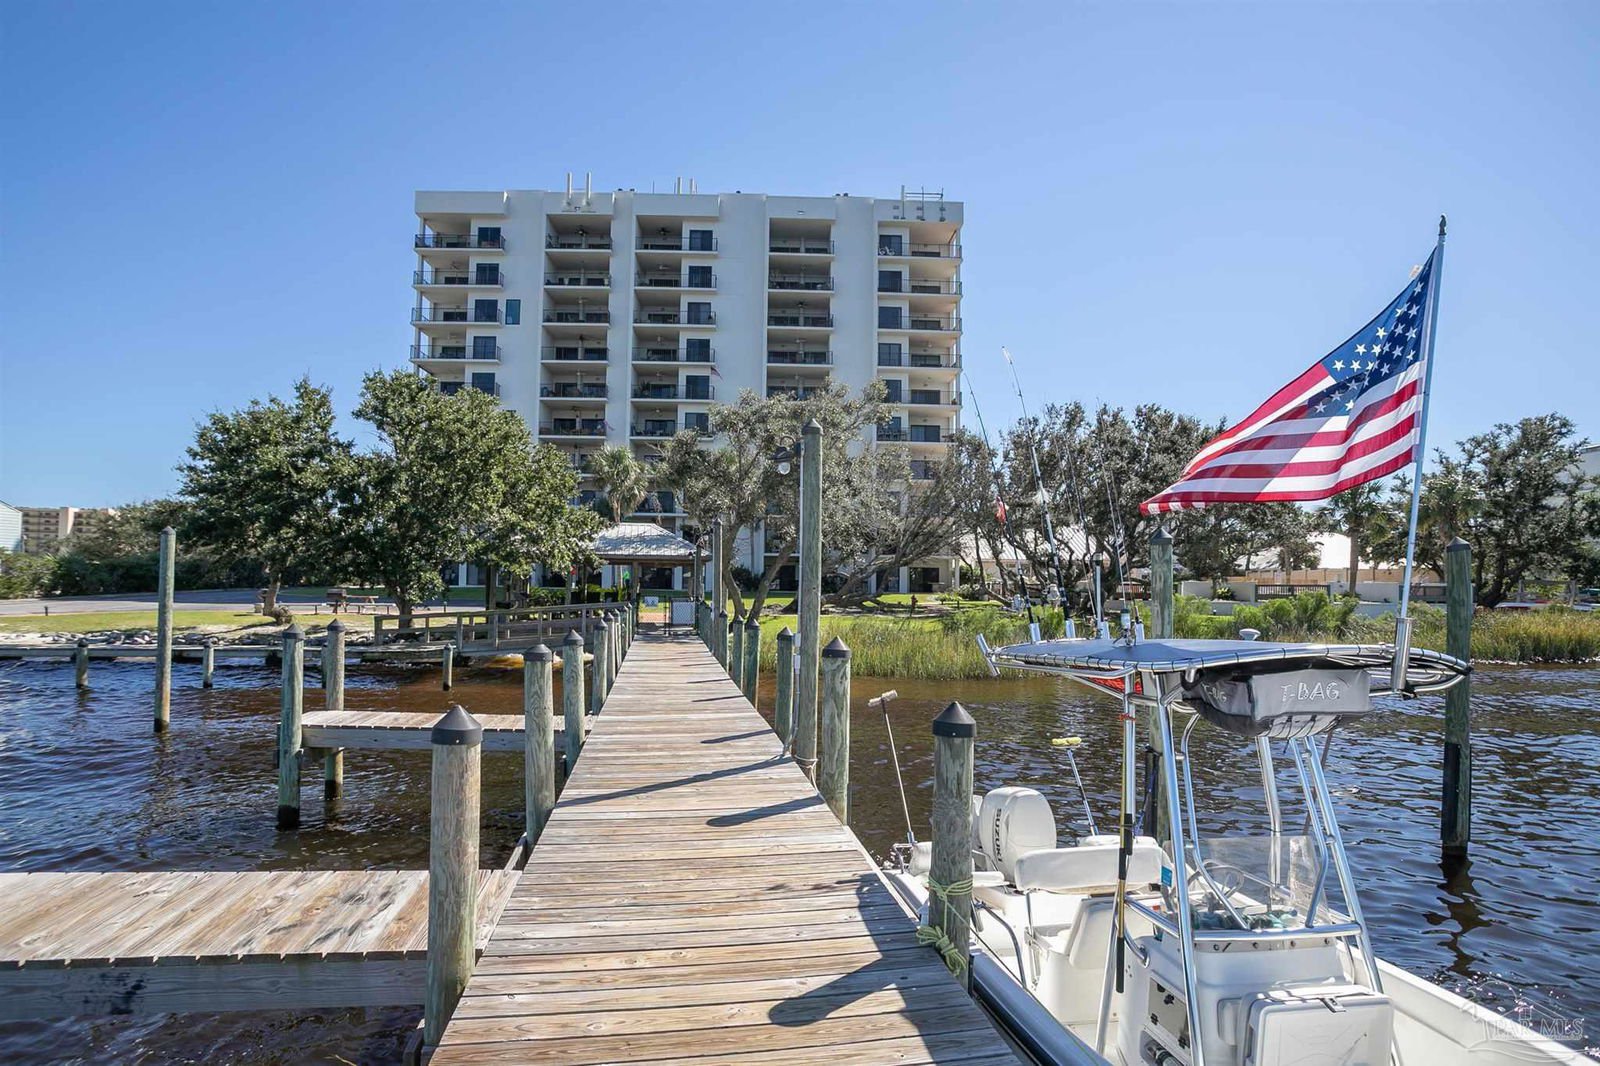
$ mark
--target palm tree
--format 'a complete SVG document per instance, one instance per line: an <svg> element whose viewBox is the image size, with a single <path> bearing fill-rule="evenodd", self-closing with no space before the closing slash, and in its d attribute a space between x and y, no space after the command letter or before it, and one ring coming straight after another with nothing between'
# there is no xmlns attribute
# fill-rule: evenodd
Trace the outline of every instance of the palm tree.
<svg viewBox="0 0 1600 1066"><path fill-rule="evenodd" d="M1382 483L1370 482L1347 490L1333 497L1317 514L1325 531L1343 533L1349 538L1350 550L1347 579L1348 591L1354 594L1359 574L1360 559L1365 548L1376 548L1385 538L1381 535L1386 527L1392 527L1397 517L1396 509Z"/></svg>
<svg viewBox="0 0 1600 1066"><path fill-rule="evenodd" d="M619 522L635 512L648 493L648 472L627 447L613 446L603 449L592 457L589 468L598 497L595 506L597 511L614 522Z"/></svg>

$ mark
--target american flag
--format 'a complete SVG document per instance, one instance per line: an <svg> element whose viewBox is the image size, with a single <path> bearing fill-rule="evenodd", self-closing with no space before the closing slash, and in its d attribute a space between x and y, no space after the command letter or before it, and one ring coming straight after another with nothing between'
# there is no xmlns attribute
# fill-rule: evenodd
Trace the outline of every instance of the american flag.
<svg viewBox="0 0 1600 1066"><path fill-rule="evenodd" d="M1284 387L1242 421L1213 439L1188 463L1179 481L1140 505L1144 514L1202 508L1211 503L1319 500L1398 471L1417 458L1428 356L1426 335L1436 252L1389 305L1357 333Z"/></svg>

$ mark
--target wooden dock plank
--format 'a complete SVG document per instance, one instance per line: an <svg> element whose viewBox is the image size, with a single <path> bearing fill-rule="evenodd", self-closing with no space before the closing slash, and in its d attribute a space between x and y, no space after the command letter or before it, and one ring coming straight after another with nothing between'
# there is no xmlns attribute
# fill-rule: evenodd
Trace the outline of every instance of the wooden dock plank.
<svg viewBox="0 0 1600 1066"><path fill-rule="evenodd" d="M432 1062L436 1066L476 1063L738 1063L1016 1063L1006 1043L929 949L916 945L914 923L851 833L840 825L758 715L698 641L641 635L630 651L546 828L500 917Z"/></svg>
<svg viewBox="0 0 1600 1066"><path fill-rule="evenodd" d="M303 742L306 748L334 748L425 751L429 749L431 728L444 713L326 711L312 711L304 714L302 722ZM522 715L483 715L478 717L484 728L483 748L487 751L521 751L524 744L524 720ZM562 747L563 721L559 715L553 720L557 751Z"/></svg>

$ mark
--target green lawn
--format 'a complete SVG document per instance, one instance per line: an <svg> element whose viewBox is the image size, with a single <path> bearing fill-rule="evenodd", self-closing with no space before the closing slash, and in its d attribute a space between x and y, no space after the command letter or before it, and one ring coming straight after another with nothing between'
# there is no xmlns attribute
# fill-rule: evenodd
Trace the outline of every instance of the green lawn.
<svg viewBox="0 0 1600 1066"><path fill-rule="evenodd" d="M0 633L45 633L153 629L156 623L156 611L140 611L14 616L0 618ZM191 629L202 626L224 626L236 629L274 625L271 620L252 612L234 612L219 610L188 610L178 609L173 612L174 630Z"/></svg>

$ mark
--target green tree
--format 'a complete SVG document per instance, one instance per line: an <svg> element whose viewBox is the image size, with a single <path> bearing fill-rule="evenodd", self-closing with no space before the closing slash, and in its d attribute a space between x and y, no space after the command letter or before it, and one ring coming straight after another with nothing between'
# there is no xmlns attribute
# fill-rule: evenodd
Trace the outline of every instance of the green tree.
<svg viewBox="0 0 1600 1066"><path fill-rule="evenodd" d="M275 610L277 592L286 575L320 566L328 559L335 532L334 492L348 464L349 446L336 436L330 392L303 379L296 384L293 403L273 396L234 412L213 412L197 429L194 443L187 449L188 460L177 467L182 479L180 493L189 510L182 534L224 555L258 562L267 577L262 609L268 614Z"/></svg>
<svg viewBox="0 0 1600 1066"><path fill-rule="evenodd" d="M650 472L627 447L613 446L602 449L591 458L589 470L592 477L592 484L598 494L595 508L600 514L614 522L620 522L636 512L646 497L650 482Z"/></svg>
<svg viewBox="0 0 1600 1066"><path fill-rule="evenodd" d="M1380 562L1396 562L1394 529L1407 526L1409 518L1390 487L1378 480L1353 487L1332 497L1317 513L1319 526L1326 532L1343 533L1349 540L1349 557L1347 567L1347 588L1353 594L1359 577L1360 561L1364 553ZM1402 538L1400 554L1404 551Z"/></svg>
<svg viewBox="0 0 1600 1066"><path fill-rule="evenodd" d="M354 456L340 494L344 553L357 573L384 587L396 603L404 625L420 601L443 592L443 568L466 559L522 568L539 562L561 567L580 557L601 520L591 511L570 505L578 477L565 456L547 445L534 449L525 422L485 393L468 388L450 396L435 390L428 381L405 371L367 374L355 417L370 424L379 444L373 450Z"/></svg>

